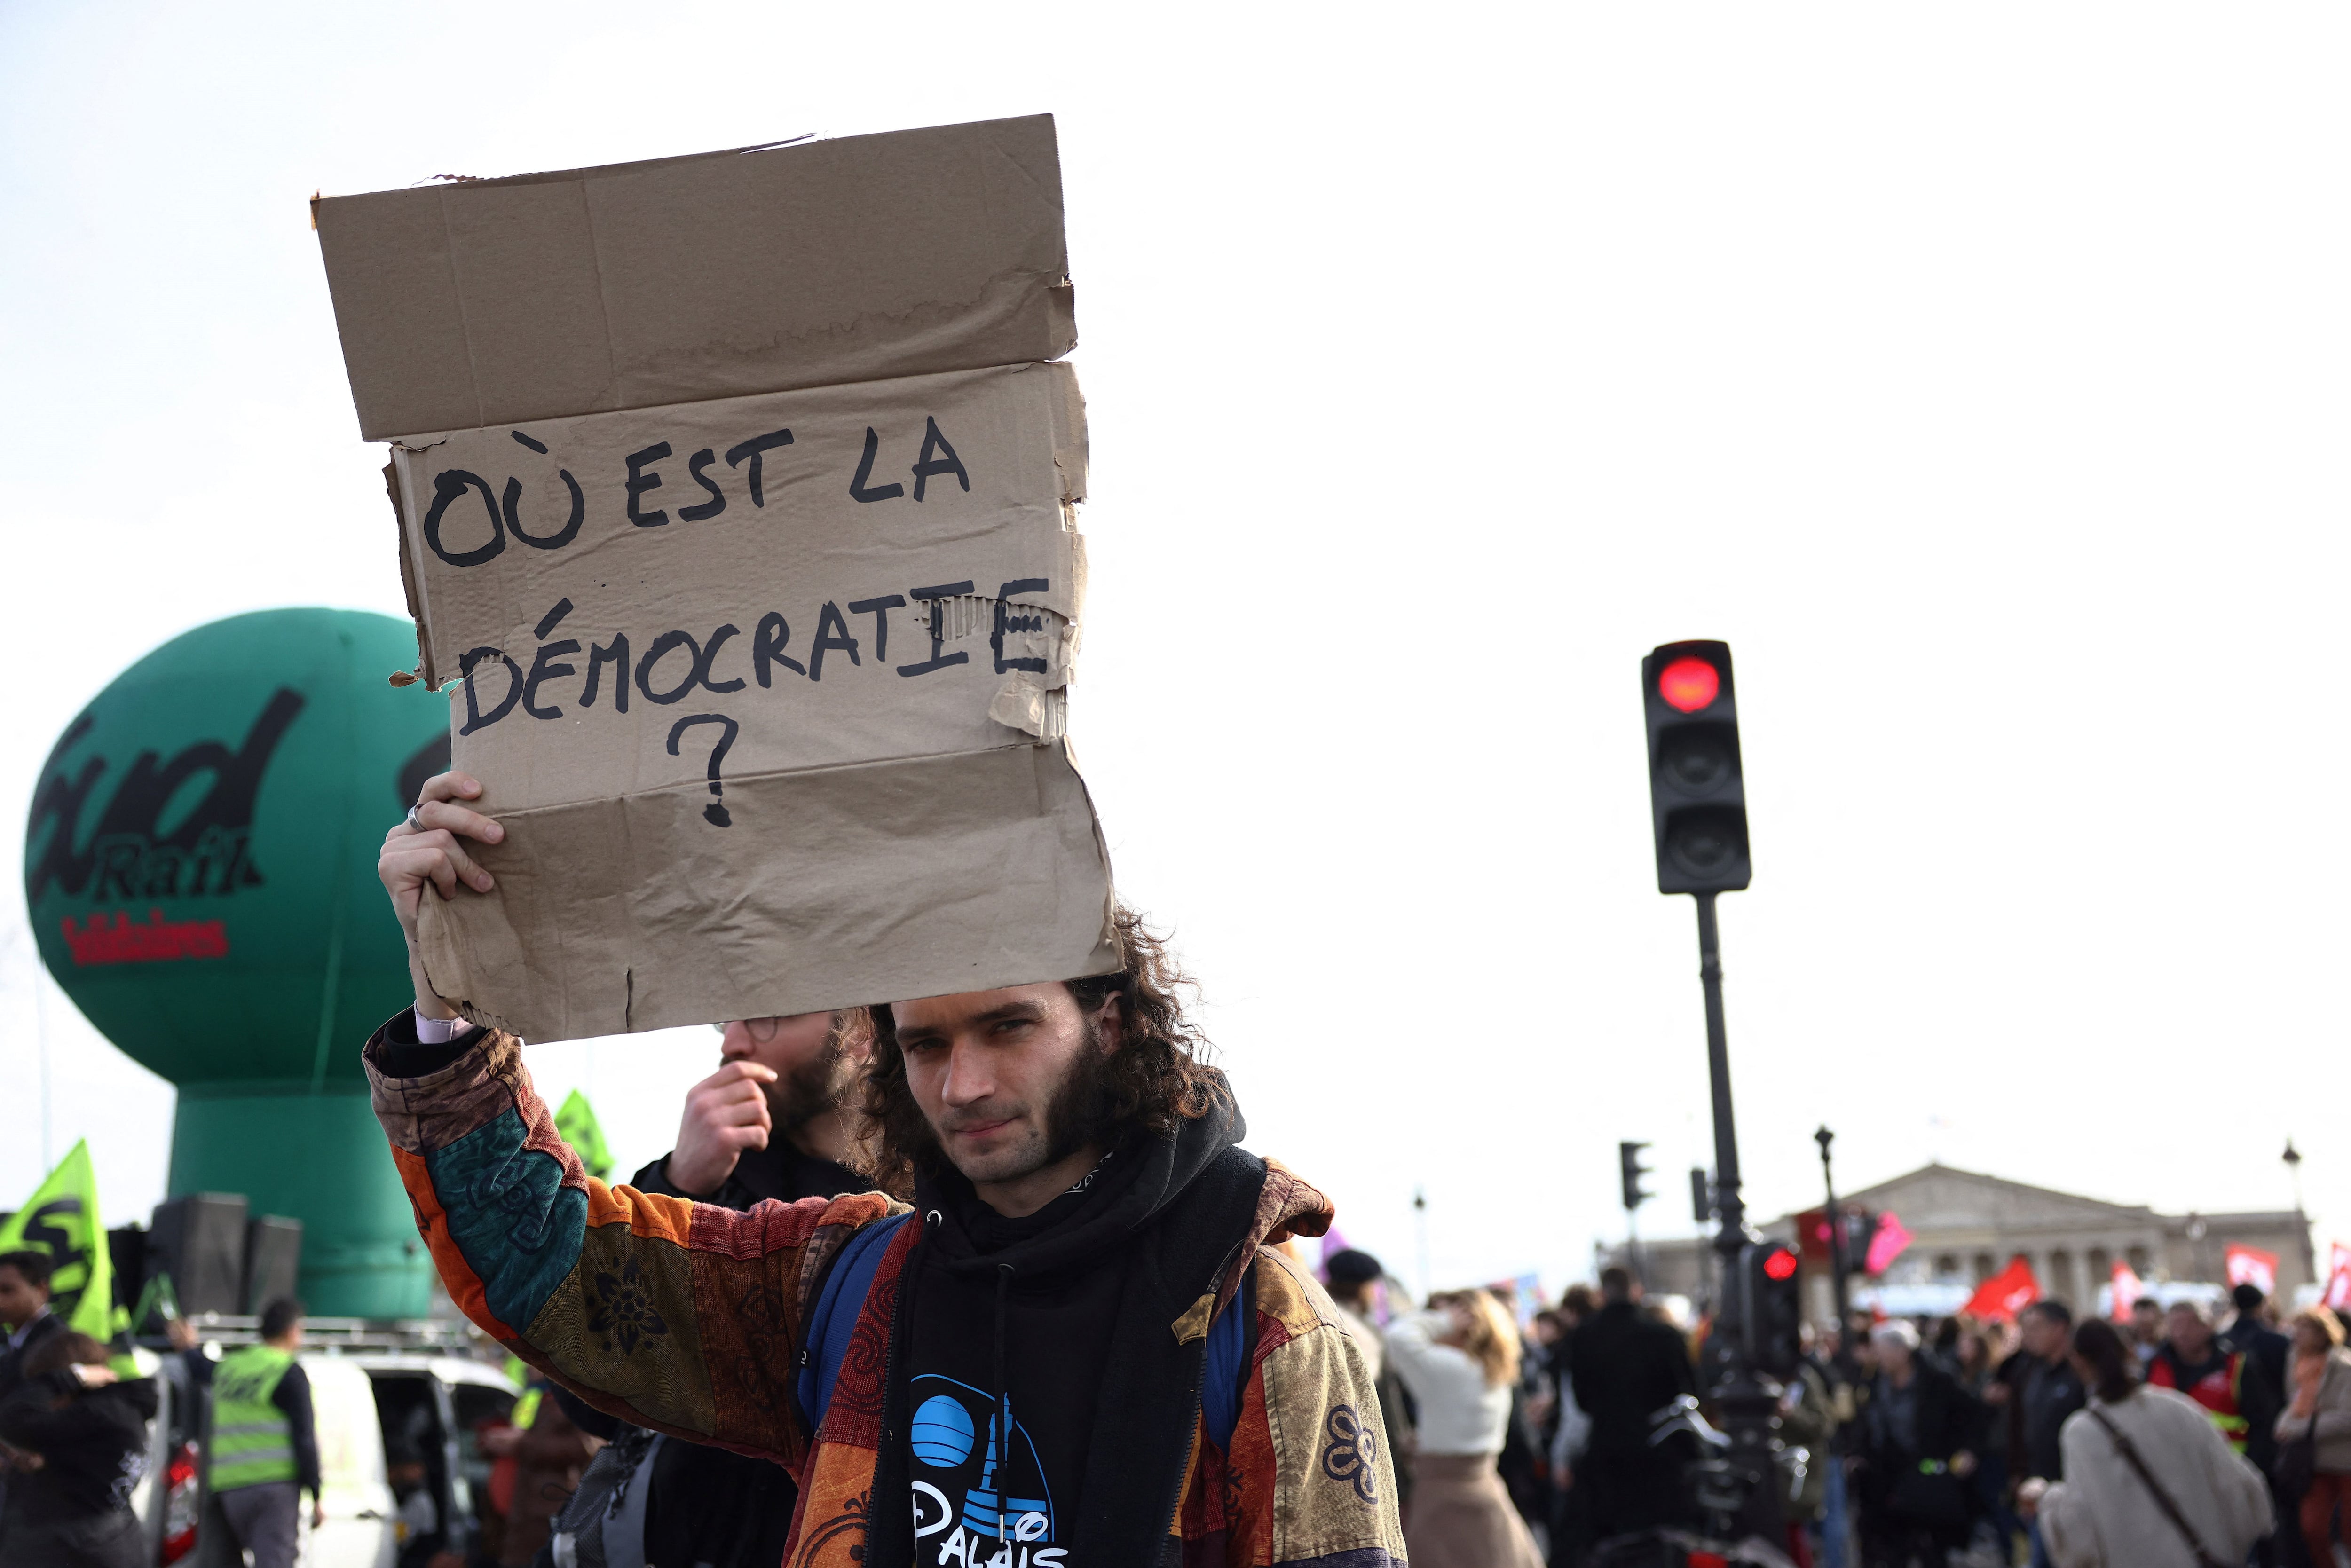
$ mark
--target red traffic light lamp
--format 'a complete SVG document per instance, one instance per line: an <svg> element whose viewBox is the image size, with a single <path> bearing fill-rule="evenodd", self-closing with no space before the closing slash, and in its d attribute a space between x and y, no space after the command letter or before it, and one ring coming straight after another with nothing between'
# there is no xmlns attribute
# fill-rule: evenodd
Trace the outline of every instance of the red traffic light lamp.
<svg viewBox="0 0 2351 1568"><path fill-rule="evenodd" d="M1741 1260L1747 1270L1740 1315L1745 1351L1753 1366L1782 1379L1795 1375L1801 1360L1801 1300L1798 1252L1776 1242L1758 1242L1744 1248Z"/></svg>
<svg viewBox="0 0 2351 1568"><path fill-rule="evenodd" d="M1695 714L1713 705L1720 693L1721 676L1714 664L1703 658L1685 655L1671 662L1659 673L1657 683L1659 697L1669 706L1684 714Z"/></svg>

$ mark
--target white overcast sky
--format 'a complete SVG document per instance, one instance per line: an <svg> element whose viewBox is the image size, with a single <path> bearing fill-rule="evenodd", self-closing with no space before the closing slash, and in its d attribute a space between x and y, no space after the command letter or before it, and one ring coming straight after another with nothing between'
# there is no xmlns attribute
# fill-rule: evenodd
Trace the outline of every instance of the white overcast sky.
<svg viewBox="0 0 2351 1568"><path fill-rule="evenodd" d="M2283 1144L2300 1145L2320 1242L2351 1232L2344 983L2343 628L2351 261L2346 15L2335 6L1851 5L141 5L16 0L0 7L1 806L17 824L55 734L118 670L170 635L219 615L286 603L402 609L377 450L360 442L305 199L329 193L1046 110L1058 115L1093 453L1086 638L1072 726L1127 896L1176 929L1259 1148L1332 1192L1345 1232L1419 1283L1411 1195L1425 1186L1437 1283L1586 1268L1594 1237L1618 1234L1616 1142L1653 1140L1662 1195L1645 1228L1689 1229L1682 1172L1709 1148L1692 909L1653 890L1636 665L1656 642L1720 636L1736 654L1757 879L1723 905L1729 1024L1750 1201L1766 1216L1815 1198L1814 1125L1834 1125L1846 1186L1943 1161L2169 1210L2287 1207ZM90 1138L112 1221L162 1196L172 1092L102 1042L35 969L13 873L0 934L0 1207L39 1178L45 1033L53 1152ZM663 1151L712 1037L696 1031L533 1051L543 1088L588 1084L627 1166Z"/></svg>

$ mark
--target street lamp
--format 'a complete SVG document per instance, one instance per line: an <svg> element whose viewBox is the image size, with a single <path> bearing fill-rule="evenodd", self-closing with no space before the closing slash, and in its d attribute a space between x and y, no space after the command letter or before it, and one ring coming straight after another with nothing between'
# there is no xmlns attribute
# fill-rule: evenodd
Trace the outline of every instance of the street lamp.
<svg viewBox="0 0 2351 1568"><path fill-rule="evenodd" d="M2304 1197L2300 1172L2303 1157L2289 1136L2282 1159L2288 1168L2294 1194L2295 1232L2297 1249L2303 1253L2304 1273L2315 1277L2315 1260L2309 1238L2309 1225L2304 1214Z"/></svg>
<svg viewBox="0 0 2351 1568"><path fill-rule="evenodd" d="M1421 1278L1421 1298L1424 1305L1433 1289L1431 1271L1427 1221L1427 1203L1424 1188L1416 1186L1411 1202L1415 1212L1419 1271Z"/></svg>

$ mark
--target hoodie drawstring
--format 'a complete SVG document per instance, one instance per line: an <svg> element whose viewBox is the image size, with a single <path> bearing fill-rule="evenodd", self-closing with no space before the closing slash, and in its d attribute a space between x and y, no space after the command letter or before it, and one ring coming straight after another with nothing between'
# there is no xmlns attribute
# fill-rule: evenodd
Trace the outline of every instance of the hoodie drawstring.
<svg viewBox="0 0 2351 1568"><path fill-rule="evenodd" d="M1006 1328L1008 1296L1015 1268L1009 1262L998 1264L994 1331L994 1372L998 1392L998 1416L997 1436L998 1471L998 1541L1005 1541L1004 1475L1010 1471L1010 1418L1008 1386L1007 1381L1007 1340Z"/></svg>

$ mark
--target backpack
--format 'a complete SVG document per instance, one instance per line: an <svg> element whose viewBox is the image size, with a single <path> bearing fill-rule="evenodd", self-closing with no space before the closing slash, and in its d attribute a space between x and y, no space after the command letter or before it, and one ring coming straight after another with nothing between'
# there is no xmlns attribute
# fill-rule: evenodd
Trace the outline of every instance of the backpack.
<svg viewBox="0 0 2351 1568"><path fill-rule="evenodd" d="M549 1553L557 1568L645 1568L645 1516L654 1458L665 1437L640 1427L623 1425L612 1441L598 1451L581 1476L579 1486L550 1523Z"/></svg>

